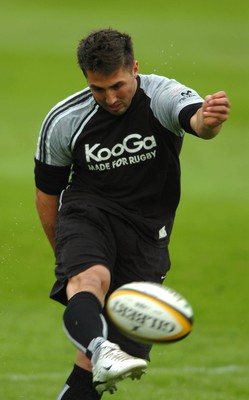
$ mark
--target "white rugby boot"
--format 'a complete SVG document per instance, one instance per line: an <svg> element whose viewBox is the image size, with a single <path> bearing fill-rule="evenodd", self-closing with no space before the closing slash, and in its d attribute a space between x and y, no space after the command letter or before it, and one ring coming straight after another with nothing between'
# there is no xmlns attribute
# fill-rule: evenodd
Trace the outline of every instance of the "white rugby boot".
<svg viewBox="0 0 249 400"><path fill-rule="evenodd" d="M139 358L135 358L122 351L118 345L106 340L96 349L92 362L93 362L93 384L98 393L101 394L105 391L108 391L112 394L117 390L116 383L126 378L136 379L140 379L142 375L146 372L147 364L145 360Z"/></svg>

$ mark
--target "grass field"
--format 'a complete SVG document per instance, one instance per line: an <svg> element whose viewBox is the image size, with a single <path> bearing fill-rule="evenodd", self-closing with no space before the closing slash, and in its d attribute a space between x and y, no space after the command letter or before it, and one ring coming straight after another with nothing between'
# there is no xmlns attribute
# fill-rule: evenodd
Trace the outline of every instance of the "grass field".
<svg viewBox="0 0 249 400"><path fill-rule="evenodd" d="M168 2L156 0L152 3L139 1L114 2L52 1L12 0L1 5L0 43L1 117L0 175L2 189L0 199L1 220L0 229L1 244L0 263L1 280L0 301L0 400L54 400L74 361L74 350L62 331L61 322L62 307L50 301L48 295L53 279L53 256L39 225L34 205L33 158L39 129L44 116L56 102L86 85L76 63L75 52L79 39L92 29L109 26L130 32L134 39L136 55L143 73L153 72L175 78L193 87L203 96L218 90L226 90L232 102L231 119L225 125L222 133L214 141L206 142L187 136L182 154L182 200L178 212L171 244L172 271L166 284L183 293L193 305L195 312L195 324L193 332L187 339L177 344L154 347L150 370L141 383L123 381L114 399L122 400L132 397L143 400L249 400L249 349L248 280L249 248L248 244L249 206L248 174L249 170L248 100L249 86L249 32L248 28L249 4L243 0L228 2L223 0L204 3L196 0Z"/></svg>

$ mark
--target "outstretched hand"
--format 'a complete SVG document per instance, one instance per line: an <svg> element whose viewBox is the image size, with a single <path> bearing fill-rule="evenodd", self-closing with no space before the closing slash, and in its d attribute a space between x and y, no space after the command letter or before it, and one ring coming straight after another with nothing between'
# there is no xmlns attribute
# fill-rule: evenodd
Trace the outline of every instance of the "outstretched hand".
<svg viewBox="0 0 249 400"><path fill-rule="evenodd" d="M205 139L210 139L216 136L220 130L223 124L228 118L231 106L228 97L224 91L220 91L211 95L207 95L204 100L202 107L191 117L190 123L192 128L197 134L199 136Z"/></svg>
<svg viewBox="0 0 249 400"><path fill-rule="evenodd" d="M228 119L230 108L231 107L229 99L224 91L219 91L219 92L206 96L202 107L203 119L203 123L206 128L214 128L220 125Z"/></svg>

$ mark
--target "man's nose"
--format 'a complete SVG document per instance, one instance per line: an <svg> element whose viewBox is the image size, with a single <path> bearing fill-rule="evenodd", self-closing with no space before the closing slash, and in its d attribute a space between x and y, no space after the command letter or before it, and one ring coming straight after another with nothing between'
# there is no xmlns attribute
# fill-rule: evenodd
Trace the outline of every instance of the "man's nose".
<svg viewBox="0 0 249 400"><path fill-rule="evenodd" d="M116 95L114 91L113 90L109 90L105 92L107 93L106 94L105 98L106 104L110 106L114 104L115 103L117 98L116 99Z"/></svg>

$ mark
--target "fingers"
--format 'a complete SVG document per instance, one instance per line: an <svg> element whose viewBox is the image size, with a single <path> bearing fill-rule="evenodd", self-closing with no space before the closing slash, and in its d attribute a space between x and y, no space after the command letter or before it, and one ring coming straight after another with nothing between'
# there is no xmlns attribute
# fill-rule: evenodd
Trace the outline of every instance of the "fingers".
<svg viewBox="0 0 249 400"><path fill-rule="evenodd" d="M224 91L221 91L211 95L207 95L205 98L205 106L208 108L220 107L221 106L229 110L231 106L228 97Z"/></svg>
<svg viewBox="0 0 249 400"><path fill-rule="evenodd" d="M205 98L205 100L203 106L203 114L204 118L212 118L216 120L216 123L221 123L227 120L230 110L231 105L229 100L228 97L224 91L220 91L209 96L208 94Z"/></svg>

